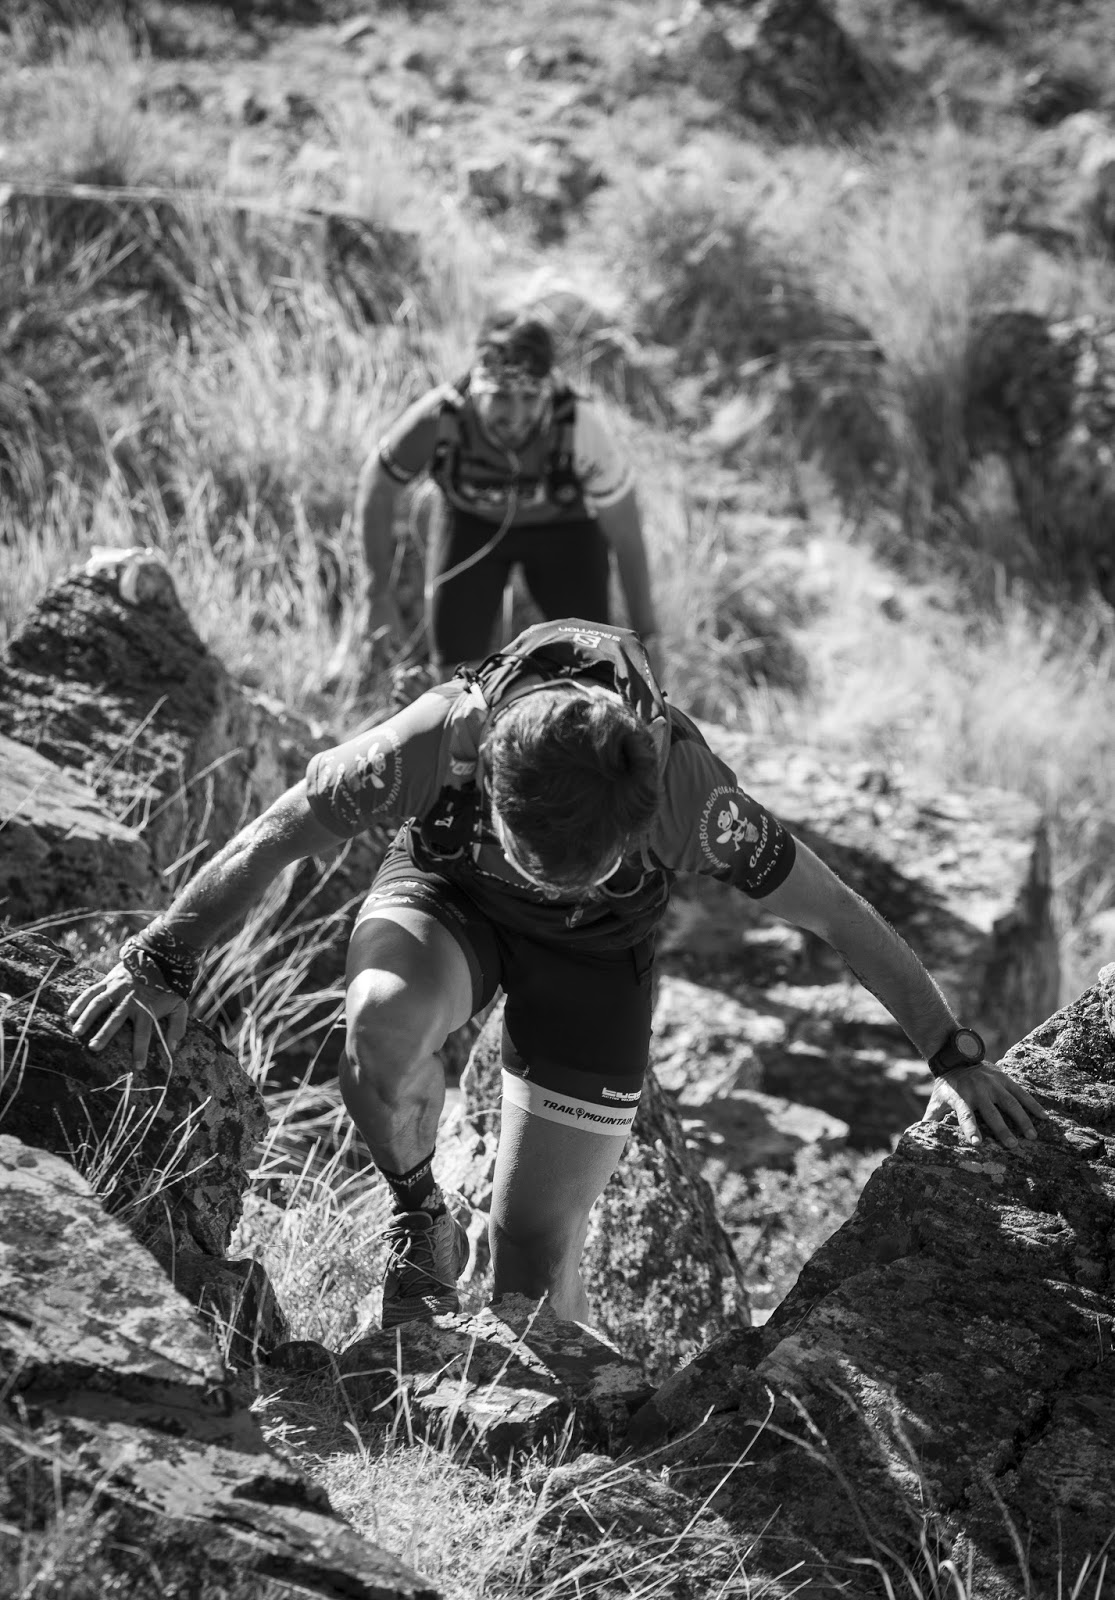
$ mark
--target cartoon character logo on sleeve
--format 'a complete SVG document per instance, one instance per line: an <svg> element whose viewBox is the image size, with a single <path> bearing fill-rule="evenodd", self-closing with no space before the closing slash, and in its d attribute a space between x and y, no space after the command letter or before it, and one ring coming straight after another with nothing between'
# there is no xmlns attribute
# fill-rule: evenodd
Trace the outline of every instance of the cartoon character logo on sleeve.
<svg viewBox="0 0 1115 1600"><path fill-rule="evenodd" d="M402 779L399 742L392 729L382 726L357 761L354 774L364 798L364 808L369 811L390 810L399 795Z"/></svg>
<svg viewBox="0 0 1115 1600"><path fill-rule="evenodd" d="M699 829L699 842L702 853L714 868L721 869L732 866L745 847L754 846L761 851L765 830L749 812L748 802L739 790L726 786L720 786L713 790L703 808ZM757 851L750 856L753 863Z"/></svg>

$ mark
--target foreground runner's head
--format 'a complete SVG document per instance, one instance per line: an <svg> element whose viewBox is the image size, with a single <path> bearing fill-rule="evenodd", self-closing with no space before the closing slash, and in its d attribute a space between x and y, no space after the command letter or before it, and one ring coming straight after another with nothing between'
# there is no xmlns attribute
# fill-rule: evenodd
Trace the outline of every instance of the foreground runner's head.
<svg viewBox="0 0 1115 1600"><path fill-rule="evenodd" d="M658 758L651 732L619 696L599 687L564 684L537 687L495 714L483 741L483 757L494 825L511 866L544 888L582 895L605 882L651 827L661 795Z"/></svg>
<svg viewBox="0 0 1115 1600"><path fill-rule="evenodd" d="M554 353L551 335L543 322L523 312L501 311L490 315L480 327L468 390L483 427L497 442L510 449L525 442L540 421L551 396Z"/></svg>

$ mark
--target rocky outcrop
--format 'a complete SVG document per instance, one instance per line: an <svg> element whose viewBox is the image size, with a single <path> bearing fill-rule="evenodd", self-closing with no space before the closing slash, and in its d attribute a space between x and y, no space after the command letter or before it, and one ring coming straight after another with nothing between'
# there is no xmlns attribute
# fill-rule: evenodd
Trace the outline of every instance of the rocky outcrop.
<svg viewBox="0 0 1115 1600"><path fill-rule="evenodd" d="M895 70L873 59L842 27L821 0L759 0L742 6L727 0L690 0L674 23L659 26L650 54L660 72L681 73L702 92L766 128L792 138L809 129L849 132L879 118L895 91Z"/></svg>
<svg viewBox="0 0 1115 1600"><path fill-rule="evenodd" d="M275 704L238 686L196 634L179 601L168 568L152 551L108 551L46 594L11 635L0 669L0 732L84 777L109 816L140 834L158 868L168 877L184 857L196 864L302 775L309 755L329 741Z"/></svg>
<svg viewBox="0 0 1115 1600"><path fill-rule="evenodd" d="M716 1330L747 1319L746 1295L735 1252L716 1215L713 1199L685 1145L675 1109L651 1076L619 1166L593 1215L581 1265L596 1323L616 1345L652 1373L662 1374L698 1347ZM444 1186L462 1195L472 1208L470 1285L484 1295L491 1280L487 1233L497 1140L503 1003L491 1013L474 1047L463 1081L465 1100L457 1123L444 1126L439 1139L439 1176ZM677 1263L685 1262L685 1290L678 1293Z"/></svg>
<svg viewBox="0 0 1115 1600"><path fill-rule="evenodd" d="M42 1541L57 1581L79 1572L91 1592L235 1594L238 1600L281 1600L306 1595L324 1600L436 1600L435 1589L388 1554L361 1539L332 1513L326 1497L270 1452L245 1402L237 1396L207 1334L148 1254L104 1211L89 1187L65 1160L0 1134L0 1521L19 1530L26 1556Z"/></svg>
<svg viewBox="0 0 1115 1600"><path fill-rule="evenodd" d="M350 1400L372 1425L386 1426L393 1414L392 1406L406 1394L411 1416L439 1443L462 1438L491 1460L517 1453L523 1456L570 1431L577 1440L606 1449L618 1447L627 1432L631 1413L649 1397L651 1388L642 1369L592 1329L556 1318L548 1308L517 1295L507 1296L473 1316L445 1315L430 1324L365 1335L337 1356L335 1366Z"/></svg>
<svg viewBox="0 0 1115 1600"><path fill-rule="evenodd" d="M746 1459L747 1470L717 1492L712 1506L752 1545L748 1576L776 1575L800 1559L794 1580L810 1593L846 1593L850 1572L855 1593L875 1593L884 1571L898 1587L907 1573L927 1591L946 1559L967 1575L965 1591L995 1600L1059 1595L1069 1574L1083 1593L1096 1583L1115 1521L1115 1424L1110 1377L1115 1317L1115 969L1107 967L1094 988L1015 1045L1003 1064L1037 1092L1050 1117L1016 1155L988 1142L974 1150L947 1124L912 1128L872 1178L852 1219L819 1251L765 1327L726 1334L663 1386L634 1424L643 1443L695 1429L658 1460L683 1469L692 1491L715 1484L727 1462Z"/></svg>
<svg viewBox="0 0 1115 1600"><path fill-rule="evenodd" d="M135 829L124 826L106 813L84 778L25 745L0 735L0 918L21 924L67 912L137 909L159 905L164 892L148 850Z"/></svg>
<svg viewBox="0 0 1115 1600"><path fill-rule="evenodd" d="M17 933L0 942L0 1116L5 1134L68 1159L88 1178L111 1211L157 1259L183 1294L202 1310L227 1342L229 1358L247 1364L287 1337L287 1324L264 1271L256 1262L225 1259L249 1181L249 1168L268 1123L262 1097L236 1060L207 1029L192 1025L171 1064L154 1048L144 1069L132 1067L130 1028L96 1054L75 1039L64 1014L69 1003L94 976L47 938Z"/></svg>
<svg viewBox="0 0 1115 1600"><path fill-rule="evenodd" d="M47 593L12 636L0 665L0 735L25 747L4 784L23 805L9 839L0 831L0 897L8 896L13 920L35 915L135 907L157 910L180 881L303 775L310 756L334 741L327 732L236 682L199 638L178 599L170 571L156 551L101 550L86 567ZM336 992L352 917L382 858L387 835L370 832L337 850L303 862L262 946L275 966L296 949L301 966L300 993L326 990L319 1003L305 999L296 1061L299 1070L322 1049L336 1012ZM39 861L39 873L29 879L27 861ZM67 813L52 817L48 799ZM45 774L64 769L48 788Z"/></svg>
<svg viewBox="0 0 1115 1600"><path fill-rule="evenodd" d="M421 260L415 237L328 205L299 208L243 198L223 204L211 198L184 203L181 194L151 186L130 188L98 183L44 184L7 184L0 196L5 225L17 239L24 234L50 238L60 254L104 253L104 283L114 291L142 295L154 310L183 330L190 325L193 298L206 288L213 258L224 260L223 291L250 301L258 292L252 281L257 272L263 281L316 279L326 284L343 304L366 322L388 322L422 280Z"/></svg>

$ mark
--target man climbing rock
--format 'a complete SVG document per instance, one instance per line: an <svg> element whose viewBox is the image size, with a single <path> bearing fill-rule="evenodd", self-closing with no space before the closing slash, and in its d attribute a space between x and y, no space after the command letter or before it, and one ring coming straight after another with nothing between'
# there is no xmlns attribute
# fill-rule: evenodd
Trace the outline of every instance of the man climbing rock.
<svg viewBox="0 0 1115 1600"><path fill-rule="evenodd" d="M489 653L502 595L513 568L520 566L531 597L547 619L573 615L597 622L608 621L610 554L614 553L630 621L656 660L656 622L633 477L597 410L568 386L555 371L552 339L544 323L524 313L502 312L489 317L481 327L470 371L458 381L438 387L411 405L378 443L361 472L356 503L368 574L364 646L399 647L405 639L393 588L395 506L401 490L428 471L440 499L428 550L425 604L431 663L439 677L458 664L478 661Z"/></svg>
<svg viewBox="0 0 1115 1600"><path fill-rule="evenodd" d="M979 1034L959 1024L920 961L891 927L753 798L685 715L666 703L640 639L628 631L569 619L528 629L507 648L310 763L305 778L238 834L143 932L127 941L118 964L77 998L70 1013L75 1032L97 1049L129 1022L139 1062L157 1033L171 1052L182 1038L202 952L241 916L284 867L392 818L402 824L357 917L347 957L346 1048L339 1072L345 1102L395 1200L382 1318L386 1327L455 1309L467 1243L436 1182L433 1153L446 1085L437 1054L447 1037L502 989L506 994L501 1125L490 1221L495 1294L548 1295L558 1316L584 1321L589 1309L578 1269L591 1208L618 1163L638 1105L649 1049L655 936L677 873L713 876L831 944L899 1022L938 1078L926 1117L956 1116L966 1139L980 1143L979 1120L1008 1149L1034 1134L1042 1110L1028 1091L986 1062Z"/></svg>

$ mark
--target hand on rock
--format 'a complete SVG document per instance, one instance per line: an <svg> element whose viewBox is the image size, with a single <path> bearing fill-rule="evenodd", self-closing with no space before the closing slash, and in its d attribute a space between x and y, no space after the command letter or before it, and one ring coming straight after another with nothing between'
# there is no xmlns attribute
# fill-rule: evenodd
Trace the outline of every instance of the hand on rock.
<svg viewBox="0 0 1115 1600"><path fill-rule="evenodd" d="M69 1006L67 1016L74 1034L94 1052L101 1051L127 1022L133 1026L132 1061L137 1070L145 1064L152 1038L157 1035L170 1059L185 1035L189 1015L187 1001L171 991L144 984L127 971L122 962L118 962L109 973L86 988Z"/></svg>
<svg viewBox="0 0 1115 1600"><path fill-rule="evenodd" d="M1046 1120L1048 1115L1032 1094L1000 1070L988 1064L954 1070L937 1081L922 1120L929 1122L941 1121L955 1113L963 1139L970 1144L980 1144L982 1140L978 1118L982 1118L998 1142L1010 1150L1018 1150L1019 1142L1007 1119L1011 1122L1025 1141L1038 1137L1031 1118Z"/></svg>

